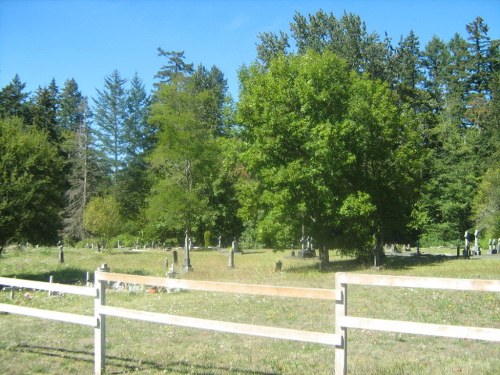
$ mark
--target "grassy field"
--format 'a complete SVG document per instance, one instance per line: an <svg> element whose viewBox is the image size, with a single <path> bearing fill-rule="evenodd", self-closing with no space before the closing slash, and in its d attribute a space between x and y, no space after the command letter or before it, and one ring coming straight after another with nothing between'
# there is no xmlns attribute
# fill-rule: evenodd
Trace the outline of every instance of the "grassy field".
<svg viewBox="0 0 500 375"><path fill-rule="evenodd" d="M133 321L109 317L107 333L107 371L112 374L332 374L334 367L334 349L328 346L226 334ZM500 279L500 256L485 256L464 260L441 254L455 255L457 250L449 248L423 249L423 256L388 256L382 270L375 271L349 258L342 258L334 252L330 253L331 266L325 271L319 271L317 259L303 260L291 257L290 252L276 253L266 250L255 250L235 255L235 269L227 268L227 253L215 251L194 251L191 255L192 272L177 277L192 279L325 288L334 288L335 272L352 272L441 277ZM348 370L350 374L496 374L500 372L500 344L482 341L438 338L360 330L348 330ZM188 291L149 294L142 290L134 293L109 290L107 299L110 305L193 317L325 332L334 332L334 308L332 302ZM93 332L91 328L15 315L0 315L0 374L93 374ZM462 292L394 288L351 286L349 290L349 315L444 324L500 328L500 295L494 293ZM172 252L157 250L142 252L115 249L101 254L88 249L65 249L65 264L59 264L57 248L9 250L0 257L0 276L48 281L51 274L55 282L84 284L86 272L91 272L103 263L107 263L111 271L144 275L165 276L165 259L172 263ZM9 292L1 291L0 302L89 315L93 315L93 301L89 298L68 295L49 297L46 292L17 291L11 301ZM274 272L277 260L283 261L282 272ZM179 266L183 252L179 250Z"/></svg>

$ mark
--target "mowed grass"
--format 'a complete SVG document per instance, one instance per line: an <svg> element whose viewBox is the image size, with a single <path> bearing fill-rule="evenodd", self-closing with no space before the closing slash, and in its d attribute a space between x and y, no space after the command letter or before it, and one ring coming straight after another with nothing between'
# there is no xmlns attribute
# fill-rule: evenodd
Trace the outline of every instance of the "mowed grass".
<svg viewBox="0 0 500 375"><path fill-rule="evenodd" d="M323 345L219 333L108 317L107 323L107 373L116 374L332 374L334 370L334 348ZM319 271L317 259L302 260L290 257L290 251L277 253L267 250L249 250L235 256L235 269L227 268L227 251L195 251L191 253L192 272L177 277L191 279L322 288L334 288L335 272L352 272L441 277L500 279L500 256L484 256L466 260L436 255L445 253L456 254L454 249L423 249L423 257L406 256L388 257L382 270L376 271L349 258L342 258L332 251L330 255L331 264L327 271ZM348 370L351 374L498 374L500 370L500 344L474 340L451 339L350 329L348 333ZM324 301L188 291L150 293L107 290L108 305L209 319L334 333L335 316L333 302ZM93 330L87 327L15 315L0 315L0 374L93 374ZM500 293L465 292L356 286L349 286L349 314L375 318L470 326L500 328ZM47 281L51 274L56 282L84 284L86 272L93 272L101 263L107 263L111 271L144 275L165 276L165 260L172 264L172 252L157 250L142 252L115 249L102 253L87 249L65 249L65 264L59 264L57 248L9 250L0 258L0 276ZM47 292L16 291L11 301L10 292L0 291L0 302L88 315L93 315L93 299L69 295L48 297ZM275 272L275 265L280 259L283 263L282 272ZM178 273L183 260L183 252L179 249Z"/></svg>

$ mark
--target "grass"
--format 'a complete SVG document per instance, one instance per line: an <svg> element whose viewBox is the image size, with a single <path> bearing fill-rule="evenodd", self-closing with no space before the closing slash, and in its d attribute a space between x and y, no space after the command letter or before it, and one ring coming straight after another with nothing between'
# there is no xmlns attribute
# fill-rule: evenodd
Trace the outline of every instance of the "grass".
<svg viewBox="0 0 500 375"><path fill-rule="evenodd" d="M335 349L327 346L228 334L154 324L109 317L108 322L107 349L107 373L123 374L333 374ZM263 250L256 250L235 255L235 269L227 268L227 253L214 251L195 251L190 254L193 271L179 277L194 279L306 287L333 288L336 272L352 272L441 277L500 279L500 255L463 260L437 254L456 255L456 249L423 249L423 257L405 256L387 257L383 270L375 271L349 258L342 258L334 252L330 253L331 263L327 271L319 271L316 259L303 260L290 257L289 252L279 253ZM497 374L500 367L500 345L490 342L439 338L351 329L348 335L348 369L350 374ZM203 292L150 293L142 292L132 293L109 290L108 304L115 306L211 319L324 332L334 332L334 310L332 302ZM0 315L0 374L93 374L93 333L91 328L15 315ZM500 296L496 293L483 293L356 286L349 288L349 313L358 316L458 325L500 328ZM165 276L165 259L172 263L172 253L159 250L140 252L120 250L98 253L88 249L65 249L65 264L59 264L57 248L10 250L0 257L0 275L46 281L51 274L56 282L84 284L86 272L91 272L106 262L112 271L157 276ZM70 295L49 297L46 292L16 292L12 301L8 292L0 292L0 302L91 315L93 311L93 299ZM282 272L273 272L278 259L283 262ZM183 254L179 250L179 266Z"/></svg>

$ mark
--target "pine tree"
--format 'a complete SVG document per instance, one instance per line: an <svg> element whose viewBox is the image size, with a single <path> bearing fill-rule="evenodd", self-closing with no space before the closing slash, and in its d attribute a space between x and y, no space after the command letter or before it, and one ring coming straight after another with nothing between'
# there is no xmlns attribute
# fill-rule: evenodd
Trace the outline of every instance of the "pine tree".
<svg viewBox="0 0 500 375"><path fill-rule="evenodd" d="M158 50L158 56L164 57L168 59L168 64L161 67L161 68L155 76L155 78L159 80L153 85L158 89L160 85L165 83L168 84L172 83L176 78L180 78L182 76L188 76L194 72L193 64L184 62L184 51L166 51L159 47Z"/></svg>
<svg viewBox="0 0 500 375"><path fill-rule="evenodd" d="M119 174L117 181L117 199L120 204L122 216L130 221L136 220L140 214L141 210L145 208L146 197L149 191L150 185L147 173L148 165L146 158L154 146L154 142L155 128L147 122L149 115L151 102L151 98L146 92L144 85L142 81L136 73L130 81L131 86L127 93L126 102L125 100L127 113L124 125L124 138L125 152L124 157L125 167Z"/></svg>
<svg viewBox="0 0 500 375"><path fill-rule="evenodd" d="M126 151L126 147L124 138L125 126L125 122L127 117L126 108L126 92L124 86L127 80L122 78L119 72L116 70L110 75L106 77L103 91L97 90L97 99L94 99L94 121L96 126L95 130L97 139L97 145L103 154L103 158L102 163L104 168L109 169L112 183L116 185L116 176L119 170L123 168Z"/></svg>
<svg viewBox="0 0 500 375"><path fill-rule="evenodd" d="M52 81L49 87L39 87L33 100L32 109L32 124L40 130L45 131L48 135L51 142L58 144L60 140L60 131L58 127L57 115L58 109L58 89L54 79Z"/></svg>
<svg viewBox="0 0 500 375"><path fill-rule="evenodd" d="M58 120L60 128L64 131L76 131L83 120L84 115L81 110L82 102L83 98L77 83L74 79L68 79L65 83L59 99L59 103Z"/></svg>
<svg viewBox="0 0 500 375"><path fill-rule="evenodd" d="M18 74L16 74L12 81L0 91L0 117L6 117L15 116L23 118L25 124L31 123L30 110L28 100L30 94L25 92L26 83L22 83Z"/></svg>

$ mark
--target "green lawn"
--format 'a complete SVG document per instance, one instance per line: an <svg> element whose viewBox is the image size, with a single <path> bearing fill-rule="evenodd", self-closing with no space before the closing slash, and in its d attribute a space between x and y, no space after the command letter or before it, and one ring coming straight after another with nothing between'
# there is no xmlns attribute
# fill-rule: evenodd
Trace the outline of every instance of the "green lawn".
<svg viewBox="0 0 500 375"><path fill-rule="evenodd" d="M332 374L334 367L334 349L328 346L227 334L134 321L109 317L107 333L107 373L166 374ZM235 255L235 269L227 268L227 253L215 251L195 251L191 253L192 272L178 277L192 279L324 288L334 288L335 272L353 272L442 277L500 279L500 256L486 256L465 260L432 254L456 254L456 249L422 249L424 256L388 257L381 271L373 270L349 258L342 258L334 252L330 253L331 265L327 271L319 272L316 259L306 260L291 257L289 252L277 253L267 250L255 250ZM496 343L359 330L348 330L348 371L353 374L497 374L500 367L500 345ZM334 332L334 308L331 302L310 300L188 291L150 294L143 291L135 293L109 290L108 304L115 306L218 320L327 332ZM15 315L0 315L0 374L93 374L93 332L91 328ZM496 293L464 292L356 286L349 286L349 315L445 324L500 328L500 295ZM65 249L65 264L59 264L57 248L10 250L0 257L0 275L46 281L52 274L55 282L84 283L86 272L95 270L101 263L107 263L112 272L165 276L165 258L172 264L172 252L157 250L142 252L115 250L99 253L86 249ZM11 301L9 291L0 293L0 302L92 315L94 302L89 298L68 295L49 297L46 292L17 291ZM274 272L277 260L283 261L282 272ZM179 271L183 254L179 249Z"/></svg>

